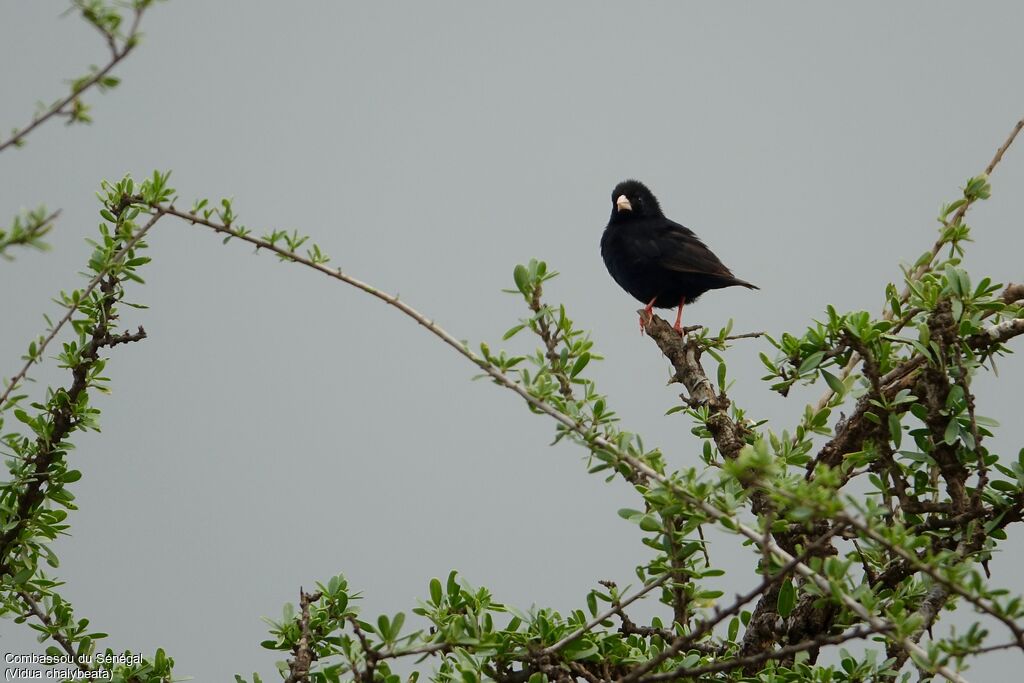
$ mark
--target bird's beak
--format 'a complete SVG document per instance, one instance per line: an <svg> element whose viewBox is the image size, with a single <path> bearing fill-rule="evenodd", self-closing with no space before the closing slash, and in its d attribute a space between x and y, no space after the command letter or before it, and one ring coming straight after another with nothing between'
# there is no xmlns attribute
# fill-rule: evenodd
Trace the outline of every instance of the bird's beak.
<svg viewBox="0 0 1024 683"><path fill-rule="evenodd" d="M632 206L628 198L624 195L620 195L616 200L616 207L619 212L626 211L632 211Z"/></svg>

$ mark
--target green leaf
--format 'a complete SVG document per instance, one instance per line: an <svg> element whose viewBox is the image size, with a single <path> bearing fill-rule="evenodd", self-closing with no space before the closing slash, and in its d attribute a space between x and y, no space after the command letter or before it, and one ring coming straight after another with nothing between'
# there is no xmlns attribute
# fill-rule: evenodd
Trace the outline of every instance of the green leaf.
<svg viewBox="0 0 1024 683"><path fill-rule="evenodd" d="M662 531L662 527L661 525L655 516L648 514L642 517L639 522L639 525L642 530L650 532Z"/></svg>
<svg viewBox="0 0 1024 683"><path fill-rule="evenodd" d="M402 612L397 612L391 620L391 637L393 638L397 637L400 632L405 620L405 614Z"/></svg>
<svg viewBox="0 0 1024 683"><path fill-rule="evenodd" d="M452 570L449 575L447 581L447 591L450 598L456 597L461 593L461 588L457 581L457 571Z"/></svg>
<svg viewBox="0 0 1024 683"><path fill-rule="evenodd" d="M435 577L430 580L429 588L431 599L434 605L440 605L443 599L443 595L441 583L439 579Z"/></svg>
<svg viewBox="0 0 1024 683"><path fill-rule="evenodd" d="M590 352L584 352L575 362L570 372L570 377L574 378L586 367L591 358Z"/></svg>
<svg viewBox="0 0 1024 683"><path fill-rule="evenodd" d="M506 331L502 338L504 340L508 340L524 328L525 326L524 324L520 324L513 327Z"/></svg>
<svg viewBox="0 0 1024 683"><path fill-rule="evenodd" d="M836 395L843 396L846 390L844 384L838 377L823 369L818 370L830 388Z"/></svg>
<svg viewBox="0 0 1024 683"><path fill-rule="evenodd" d="M802 362L797 371L799 375L805 374L818 366L824 357L824 351L819 351L810 355Z"/></svg>
<svg viewBox="0 0 1024 683"><path fill-rule="evenodd" d="M944 434L943 440L947 445L951 445L955 443L960 433L960 427L956 418L952 418L948 424Z"/></svg>
<svg viewBox="0 0 1024 683"><path fill-rule="evenodd" d="M891 438L897 450L901 446L902 431L898 415L894 413L889 413L888 418L888 424Z"/></svg>
<svg viewBox="0 0 1024 683"><path fill-rule="evenodd" d="M943 208L943 218L947 217L956 210L960 208L967 201L964 199L958 199Z"/></svg>
<svg viewBox="0 0 1024 683"><path fill-rule="evenodd" d="M684 546L678 553L678 558L681 560L685 560L702 548L701 542L693 541ZM708 574L705 574L706 577Z"/></svg>
<svg viewBox="0 0 1024 683"><path fill-rule="evenodd" d="M780 588L777 603L777 612L781 617L786 618L791 614L795 606L796 600L796 593L791 579L786 579Z"/></svg>
<svg viewBox="0 0 1024 683"><path fill-rule="evenodd" d="M526 267L520 264L515 266L514 272L513 274L515 283L520 292L525 296L529 296L529 273Z"/></svg>
<svg viewBox="0 0 1024 683"><path fill-rule="evenodd" d="M598 653L598 648L591 642L584 640L580 640L576 646L570 646L566 652L567 657L572 661L584 659L592 656Z"/></svg>
<svg viewBox="0 0 1024 683"><path fill-rule="evenodd" d="M971 292L971 285L969 275L964 269L957 268L956 274L960 291L963 296L970 296Z"/></svg>

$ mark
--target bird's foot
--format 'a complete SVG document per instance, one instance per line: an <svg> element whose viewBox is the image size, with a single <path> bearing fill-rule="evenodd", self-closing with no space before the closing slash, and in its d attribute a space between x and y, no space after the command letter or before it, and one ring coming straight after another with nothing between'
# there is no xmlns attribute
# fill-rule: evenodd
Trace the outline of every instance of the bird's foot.
<svg viewBox="0 0 1024 683"><path fill-rule="evenodd" d="M641 311L639 315L639 324L640 334L644 336L647 326L651 323L653 312L645 310Z"/></svg>
<svg viewBox="0 0 1024 683"><path fill-rule="evenodd" d="M639 322L641 335L645 333L647 325L649 325L653 317L653 308L657 297L655 297L648 303L640 314Z"/></svg>

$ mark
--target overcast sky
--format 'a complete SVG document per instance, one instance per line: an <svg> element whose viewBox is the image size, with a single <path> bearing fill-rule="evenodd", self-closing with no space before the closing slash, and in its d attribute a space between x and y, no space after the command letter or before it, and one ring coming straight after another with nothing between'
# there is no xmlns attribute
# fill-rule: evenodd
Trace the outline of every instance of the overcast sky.
<svg viewBox="0 0 1024 683"><path fill-rule="evenodd" d="M144 44L116 70L124 84L106 96L88 95L96 122L89 128L49 124L30 135L27 147L0 154L0 225L22 206L63 208L49 254L18 252L15 263L0 263L0 373L12 375L58 292L79 286L97 222L99 181L168 168L181 198L233 196L245 225L307 231L347 272L400 295L458 337L494 345L523 312L521 300L503 293L516 263L538 256L562 273L546 290L593 336L606 361L588 367L624 423L680 466L696 463L701 444L684 415L663 416L680 390L665 386L669 365L636 329L635 302L608 277L597 249L615 183L630 176L647 181L669 216L695 229L735 273L763 288L714 291L686 310L686 322L718 327L733 317L738 331L799 332L831 302L840 310L881 310L883 287L934 241L938 207L984 166L1024 111L1020 2L954 3L268 2L173 0L146 15ZM548 447L554 427L492 384L469 381L475 369L400 313L363 294L181 223L163 220L152 234L146 285L128 290L147 310L124 309L124 326L144 325L150 338L111 353L112 396L100 397L103 433L77 436L72 461L82 472L71 536L56 543L67 597L118 650L168 650L179 674L214 681L257 670L271 681L276 654L261 650L266 624L303 587L342 571L363 594L366 613L407 611L426 595L429 579L455 569L508 604L574 609L599 578L628 583L647 550L616 509L637 504L628 486L587 475L576 446ZM25 123L37 100L53 100L86 65L107 59L101 38L58 0L0 4L0 130ZM993 178L994 197L970 213L975 238L966 262L976 280L1021 281L1024 147L1011 150ZM747 340L730 351L731 397L752 416L789 429L819 387L781 399L758 380L764 340ZM1000 377L978 380L979 410L1004 424L989 447L1009 458L1024 444L1019 398L1024 362L1013 356L1000 362ZM756 556L724 536L711 555L736 571L724 585L746 591ZM992 564L995 582L1019 589L1022 544L1017 536ZM971 681L1001 681L1024 660L1008 652L977 665ZM37 647L28 628L0 621L0 650L22 652ZM36 375L42 382L67 380L52 367Z"/></svg>

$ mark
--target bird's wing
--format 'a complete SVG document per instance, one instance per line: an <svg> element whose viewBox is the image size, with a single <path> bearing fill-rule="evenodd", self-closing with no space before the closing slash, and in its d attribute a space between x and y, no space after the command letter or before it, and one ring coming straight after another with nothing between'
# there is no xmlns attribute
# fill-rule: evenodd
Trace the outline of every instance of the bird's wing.
<svg viewBox="0 0 1024 683"><path fill-rule="evenodd" d="M672 271L694 273L733 278L733 274L703 242L688 228L672 221L667 221L656 237L650 241L658 250L657 260L662 267Z"/></svg>

